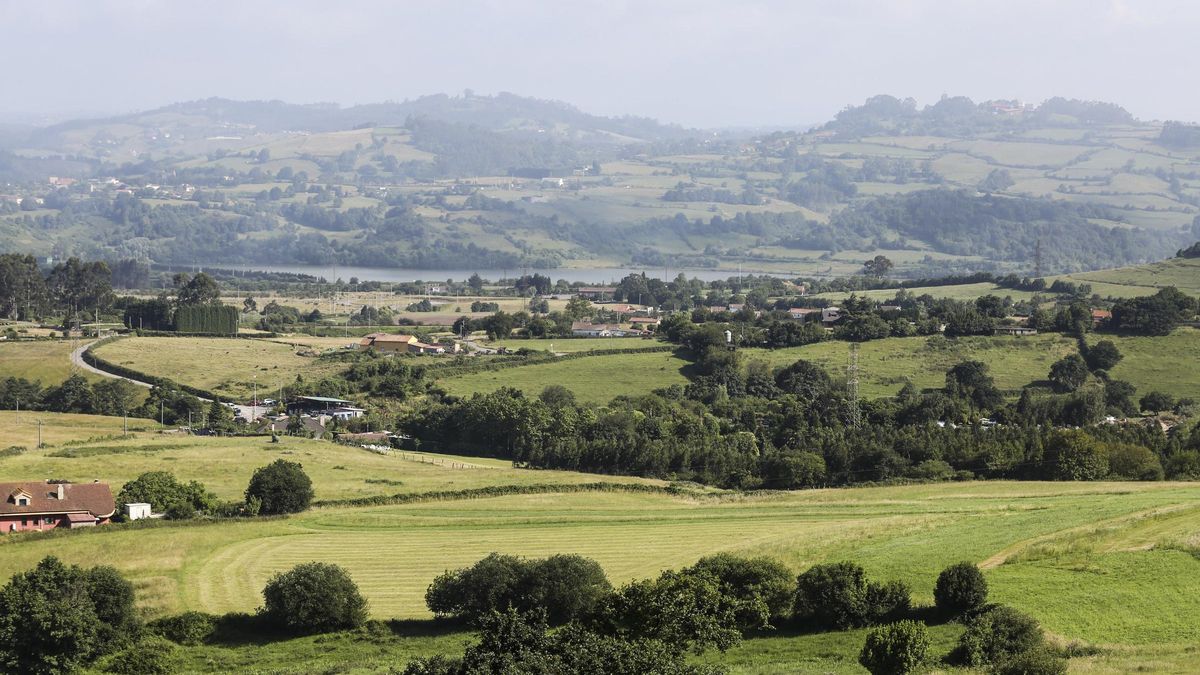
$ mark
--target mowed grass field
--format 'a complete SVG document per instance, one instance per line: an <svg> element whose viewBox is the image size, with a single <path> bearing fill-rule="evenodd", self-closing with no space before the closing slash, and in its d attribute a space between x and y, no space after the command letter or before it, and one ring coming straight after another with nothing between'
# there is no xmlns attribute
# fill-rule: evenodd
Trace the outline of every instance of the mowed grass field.
<svg viewBox="0 0 1200 675"><path fill-rule="evenodd" d="M298 374L308 380L333 375L345 369L345 364L323 361L311 356L300 356L297 352L306 348L302 345L294 346L282 342L256 339L176 337L128 337L97 347L95 353L110 362L150 375L166 378L238 400L251 400L256 378L260 397L267 396L281 385L293 382Z"/></svg>
<svg viewBox="0 0 1200 675"><path fill-rule="evenodd" d="M1015 389L1046 378L1052 363L1076 350L1075 342L1058 334L1043 334L1035 336L1016 337L1006 336L947 338L943 336L892 338L861 343L859 350L860 391L867 398L894 396L908 380L919 388L939 388L944 386L946 370L965 360L978 360L987 364L996 383L1001 389ZM819 364L835 379L844 378L849 361L850 344L842 341L828 341L805 346L775 350L748 349L741 351L747 361L762 360L774 367L788 366L801 358Z"/></svg>
<svg viewBox="0 0 1200 675"><path fill-rule="evenodd" d="M548 385L561 384L574 392L578 401L602 404L619 395L638 395L675 384L685 385L687 381L681 370L689 363L671 352L651 352L624 354L606 354L532 365L512 367L493 371L474 372L442 379L437 382L451 394L462 396L493 391L503 386L518 388L529 395L537 395ZM648 343L640 340L630 340L644 347Z"/></svg>
<svg viewBox="0 0 1200 675"><path fill-rule="evenodd" d="M260 589L271 575L303 561L320 560L344 565L365 593L377 618L424 618L424 588L443 570L469 564L492 551L531 556L573 552L596 559L615 583L652 576L718 551L774 557L798 572L816 563L849 559L862 563L873 578L910 583L917 603L930 603L937 572L950 563L968 559L982 566L994 598L1035 615L1056 639L1081 641L1101 647L1099 655L1072 662L1085 671L1126 672L1136 669L1187 671L1189 646L1200 640L1200 594L1195 592L1199 573L1200 487L1177 483L1052 483L972 482L921 486L816 490L779 494L680 497L625 493L573 493L511 496L378 507L317 509L290 518L133 529L105 528L42 539L17 536L0 538L0 579L24 569L51 552L72 563L111 562L136 581L139 603L152 615L187 609L252 611L260 602ZM861 672L854 662L862 632L797 636L783 632L706 659L732 666L735 672ZM190 662L199 670L220 671L223 660L249 657L235 648L205 647ZM435 632L396 642L397 653L454 648L452 637ZM393 657L383 647L345 672L385 672ZM947 652L959 628L950 625L934 629L938 651ZM313 659L336 659L340 638ZM294 644L308 656L307 641Z"/></svg>
<svg viewBox="0 0 1200 675"><path fill-rule="evenodd" d="M988 295L994 295L1000 297L1011 297L1014 301L1031 300L1035 294L1031 292L1004 288L991 283L975 283L941 286L916 287L904 289L914 297L927 294L935 298L946 298L958 300L973 300ZM888 300L895 297L899 289L881 289L854 292L857 297L867 297L877 301ZM816 294L815 297L837 302L843 301L853 294L846 292Z"/></svg>

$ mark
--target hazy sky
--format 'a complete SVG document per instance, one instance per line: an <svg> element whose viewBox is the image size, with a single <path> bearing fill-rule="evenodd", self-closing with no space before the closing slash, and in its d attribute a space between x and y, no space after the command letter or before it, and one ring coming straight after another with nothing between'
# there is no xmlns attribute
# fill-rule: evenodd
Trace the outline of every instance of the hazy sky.
<svg viewBox="0 0 1200 675"><path fill-rule="evenodd" d="M350 104L404 99L437 92L515 93L567 101L593 113L645 115L690 126L793 125L824 121L841 108L879 92L933 103L942 93L1039 101L1054 95L1119 102L1141 118L1200 120L1200 91L1194 43L1200 33L1200 2L1185 0L831 0L827 1L609 0L485 0L358 2L345 0L225 1L0 0L0 59L5 77L0 113L124 112L209 96Z"/></svg>

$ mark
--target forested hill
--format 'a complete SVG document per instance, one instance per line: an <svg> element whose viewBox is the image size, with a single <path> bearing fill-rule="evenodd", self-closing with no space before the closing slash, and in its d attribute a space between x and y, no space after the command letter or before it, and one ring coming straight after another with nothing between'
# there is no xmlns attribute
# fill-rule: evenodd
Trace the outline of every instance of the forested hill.
<svg viewBox="0 0 1200 675"><path fill-rule="evenodd" d="M842 276L864 272L863 263L882 254L894 263L888 274L911 278L974 273L1072 273L1160 260L1200 240L1200 142L1192 124L1140 122L1119 105L1054 98L1037 105L950 97L920 108L914 101L880 95L844 110L822 128L752 136L690 131L640 118L603 118L561 103L512 96L466 94L350 107L207 99L108 120L83 120L45 128L28 137L6 133L10 150L0 152L0 249L55 257L134 258L167 263L350 264L447 269L630 265L675 269L715 268L805 276Z"/></svg>

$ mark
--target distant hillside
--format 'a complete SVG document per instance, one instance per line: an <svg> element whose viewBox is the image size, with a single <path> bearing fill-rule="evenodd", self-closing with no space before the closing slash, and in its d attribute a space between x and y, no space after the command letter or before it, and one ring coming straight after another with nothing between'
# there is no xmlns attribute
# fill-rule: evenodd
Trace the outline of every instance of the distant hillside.
<svg viewBox="0 0 1200 675"><path fill-rule="evenodd" d="M368 127L404 126L411 117L421 117L500 132L522 132L590 144L623 144L677 139L692 136L697 132L639 117L612 118L588 114L569 104L502 93L494 96L478 96L468 92L461 96L429 95L411 101L379 103L342 108L336 104L295 104L278 101L239 101L217 98L178 103L152 110L104 119L71 121L28 132L23 142L33 147L75 152L84 151L81 141L100 145L119 138L132 127L149 132L159 141L175 137L177 142L201 139L223 140L250 135L289 132L320 133Z"/></svg>
<svg viewBox="0 0 1200 675"><path fill-rule="evenodd" d="M41 129L0 153L0 250L191 263L325 264L439 268L492 268L633 265L665 269L716 268L807 276L855 275L877 254L893 260L892 276L914 278L979 272L1065 274L1158 261L1200 239L1200 152L1187 125L1139 122L1118 105L1054 98L1039 105L949 97L920 109L914 101L879 95L846 110L821 128L746 136L694 132L640 118L610 118L588 114L565 104L505 94L483 97L469 94L349 107L208 99L105 120L80 120Z"/></svg>
<svg viewBox="0 0 1200 675"><path fill-rule="evenodd" d="M899 99L886 95L877 95L858 106L849 106L821 129L850 139L879 134L950 136L970 136L989 132L1026 129L1047 126L1133 125L1138 121L1121 106L1111 103L1076 100L1054 97L1037 106L1011 100L992 100L977 104L969 98L945 96L936 103L919 110L914 99Z"/></svg>

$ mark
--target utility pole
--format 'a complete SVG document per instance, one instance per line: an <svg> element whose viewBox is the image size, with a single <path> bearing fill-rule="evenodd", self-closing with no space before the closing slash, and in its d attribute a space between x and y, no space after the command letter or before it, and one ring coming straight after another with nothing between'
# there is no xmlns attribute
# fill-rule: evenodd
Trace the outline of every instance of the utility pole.
<svg viewBox="0 0 1200 675"><path fill-rule="evenodd" d="M164 401L160 399L160 431L165 429L165 410Z"/></svg>
<svg viewBox="0 0 1200 675"><path fill-rule="evenodd" d="M40 418L38 421L38 438L37 447L39 448L43 447L43 443L42 426L43 422Z"/></svg>
<svg viewBox="0 0 1200 675"><path fill-rule="evenodd" d="M1035 278L1041 278L1043 274L1042 245L1041 237L1036 240L1035 249Z"/></svg>
<svg viewBox="0 0 1200 675"><path fill-rule="evenodd" d="M127 411L123 410L123 436L128 436Z"/></svg>

